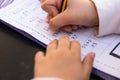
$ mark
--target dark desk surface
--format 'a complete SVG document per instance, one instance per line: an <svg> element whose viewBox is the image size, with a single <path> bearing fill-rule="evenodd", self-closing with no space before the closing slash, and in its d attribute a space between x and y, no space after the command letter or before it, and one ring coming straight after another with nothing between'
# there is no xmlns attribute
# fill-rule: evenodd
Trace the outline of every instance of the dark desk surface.
<svg viewBox="0 0 120 80"><path fill-rule="evenodd" d="M13 30L1 23L0 24L0 80L30 80L33 76L33 72L34 60L34 56L36 52L40 50L45 51L45 48L44 48L36 43L32 41L25 37ZM92 75L92 79L90 80L96 80L100 79L94 75Z"/></svg>

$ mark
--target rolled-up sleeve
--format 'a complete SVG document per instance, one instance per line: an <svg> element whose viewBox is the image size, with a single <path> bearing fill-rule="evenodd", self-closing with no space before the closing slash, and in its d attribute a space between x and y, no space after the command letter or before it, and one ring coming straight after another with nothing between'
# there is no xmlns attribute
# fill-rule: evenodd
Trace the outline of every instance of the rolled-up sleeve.
<svg viewBox="0 0 120 80"><path fill-rule="evenodd" d="M115 33L118 34L120 34L120 0L92 0L94 3L96 7L98 13L99 19L99 29L98 36L102 36Z"/></svg>

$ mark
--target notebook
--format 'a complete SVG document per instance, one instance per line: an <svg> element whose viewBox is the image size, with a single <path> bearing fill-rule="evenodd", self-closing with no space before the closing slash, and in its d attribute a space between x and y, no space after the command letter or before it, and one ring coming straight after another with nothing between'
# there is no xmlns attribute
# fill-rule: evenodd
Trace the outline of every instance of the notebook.
<svg viewBox="0 0 120 80"><path fill-rule="evenodd" d="M49 42L54 39L58 39L62 36L67 36L72 40L78 40L81 44L81 46L82 60L87 53L92 51L96 53L96 55L95 60L93 65L93 69L92 73L101 77L104 79L111 80L115 80L120 79L120 35L110 35L102 37L96 37L95 34L96 28L82 28L76 31L71 32L73 33L68 33L61 31L53 31L49 29L49 25L45 22L45 20L47 13L42 10L40 6L41 6L41 4L39 0L11 0L11 1L7 3L7 5L2 6L4 7L0 7L0 22L1 22L25 36L34 41L40 45L43 45L41 46L46 47ZM4 4L2 3L4 2L0 1L0 5Z"/></svg>

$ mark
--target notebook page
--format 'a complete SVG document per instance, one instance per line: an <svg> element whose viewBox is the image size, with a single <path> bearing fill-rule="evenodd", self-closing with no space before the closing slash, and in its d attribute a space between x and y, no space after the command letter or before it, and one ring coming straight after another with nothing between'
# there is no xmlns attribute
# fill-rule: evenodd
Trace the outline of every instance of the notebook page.
<svg viewBox="0 0 120 80"><path fill-rule="evenodd" d="M120 41L120 36L118 35L112 35L104 37L98 38L95 35L95 28L93 28L87 29L83 28L71 33L61 32L63 31L54 32L49 29L49 25L45 22L45 20L47 13L46 13L42 10L40 6L42 4L37 0L15 0L12 4L6 7L1 9L0 12L0 19L14 26L15 27L28 33L32 36L34 37L38 40L46 44L48 44L51 40L56 39L57 39L62 36L69 36L69 37L72 41L73 39L77 40L81 43L82 57L83 58L87 53L92 51L96 53L96 57L93 65L95 68L100 70L106 73L110 74L119 78L120 78L120 56L120 47L116 45L118 45ZM118 56L113 56L116 55Z"/></svg>
<svg viewBox="0 0 120 80"><path fill-rule="evenodd" d="M0 0L0 6L2 4L4 0Z"/></svg>
<svg viewBox="0 0 120 80"><path fill-rule="evenodd" d="M12 3L14 0L0 0L0 8L2 8Z"/></svg>

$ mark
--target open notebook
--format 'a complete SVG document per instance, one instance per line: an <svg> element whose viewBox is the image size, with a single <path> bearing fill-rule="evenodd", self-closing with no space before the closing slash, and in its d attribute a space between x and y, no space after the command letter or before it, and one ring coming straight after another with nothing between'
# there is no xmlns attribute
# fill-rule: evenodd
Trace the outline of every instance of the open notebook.
<svg viewBox="0 0 120 80"><path fill-rule="evenodd" d="M7 25L11 28L17 31L23 35L27 37L41 45L45 47L51 40L56 39L64 35L65 36L69 36L69 37L72 41L73 39L77 40L81 43L82 57L83 59L86 54L87 53L93 51L96 53L96 56L93 67L93 73L105 79L110 80L120 79L120 35L111 35L103 37L97 38L95 35L95 28L93 28L87 29L83 28L77 31L71 33L61 32L63 31L55 32L54 32L50 30L48 25L45 21L46 13L42 10L40 6L42 4L37 0L13 0L15 1L9 3L12 3L5 7L1 7L0 12L0 21ZM2 0L1 3L2 5Z"/></svg>

